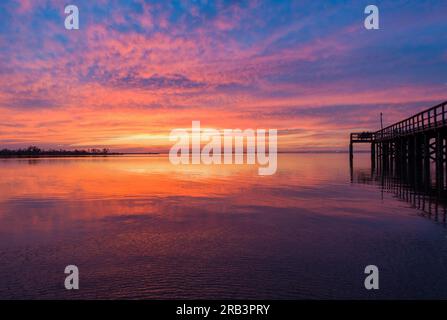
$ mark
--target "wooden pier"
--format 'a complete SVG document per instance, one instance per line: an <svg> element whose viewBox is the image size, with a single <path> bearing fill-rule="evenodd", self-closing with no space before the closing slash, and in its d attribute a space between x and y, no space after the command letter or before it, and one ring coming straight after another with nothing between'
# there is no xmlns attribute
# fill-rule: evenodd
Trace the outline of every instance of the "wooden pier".
<svg viewBox="0 0 447 320"><path fill-rule="evenodd" d="M411 180L415 185L423 185L429 188L433 185L440 196L445 196L447 189L447 152L447 101L442 103L380 130L373 132L358 132L350 134L350 165L353 166L353 148L355 143L369 143L371 147L371 168L387 174Z"/></svg>

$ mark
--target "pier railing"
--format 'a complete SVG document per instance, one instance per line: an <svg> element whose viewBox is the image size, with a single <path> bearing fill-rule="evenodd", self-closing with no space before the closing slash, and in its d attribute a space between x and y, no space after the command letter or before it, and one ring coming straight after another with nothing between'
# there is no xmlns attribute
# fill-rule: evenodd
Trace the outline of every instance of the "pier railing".
<svg viewBox="0 0 447 320"><path fill-rule="evenodd" d="M447 126L447 101L423 111L406 119L385 128L374 133L375 140L384 140L393 139L398 137Z"/></svg>

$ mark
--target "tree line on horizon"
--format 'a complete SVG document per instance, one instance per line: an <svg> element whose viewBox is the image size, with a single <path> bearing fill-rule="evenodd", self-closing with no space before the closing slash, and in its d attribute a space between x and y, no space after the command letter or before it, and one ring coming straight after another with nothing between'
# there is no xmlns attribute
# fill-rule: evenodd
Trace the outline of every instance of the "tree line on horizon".
<svg viewBox="0 0 447 320"><path fill-rule="evenodd" d="M95 148L84 150L85 149L79 150L77 149L73 150L55 149L51 149L47 150L41 149L35 146L29 146L28 148L18 149L7 149L5 148L0 150L0 156L42 156L65 155L108 155L113 154L106 148L101 149Z"/></svg>

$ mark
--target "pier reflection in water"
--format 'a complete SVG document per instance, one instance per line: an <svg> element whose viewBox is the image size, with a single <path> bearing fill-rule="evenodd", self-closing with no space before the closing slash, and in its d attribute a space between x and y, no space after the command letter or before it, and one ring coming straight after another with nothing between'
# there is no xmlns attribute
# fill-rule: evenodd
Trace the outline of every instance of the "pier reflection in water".
<svg viewBox="0 0 447 320"><path fill-rule="evenodd" d="M445 191L441 192L436 188L436 184L429 180L422 179L420 174L413 170L393 170L389 168L387 170L375 169L355 169L351 164L351 182L362 184L375 185L379 187L383 197L383 193L393 194L398 199L407 202L414 208L418 210L418 214L422 216L433 220L447 226L447 199Z"/></svg>

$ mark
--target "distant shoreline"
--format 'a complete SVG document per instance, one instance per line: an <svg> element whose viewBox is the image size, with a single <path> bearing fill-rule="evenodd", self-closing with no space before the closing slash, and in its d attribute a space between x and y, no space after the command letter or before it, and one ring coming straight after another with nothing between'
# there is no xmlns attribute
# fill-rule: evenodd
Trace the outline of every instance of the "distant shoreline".
<svg viewBox="0 0 447 320"><path fill-rule="evenodd" d="M124 153L112 152L107 148L100 149L96 148L86 149L88 150L82 149L69 150L59 149L50 149L48 150L42 149L36 146L29 146L28 148L18 149L0 149L0 158L31 158L54 157L94 157L117 156L124 155ZM152 153L144 153L147 154L154 154Z"/></svg>
<svg viewBox="0 0 447 320"><path fill-rule="evenodd" d="M96 157L111 157L116 156L137 155L156 155L161 153L109 153L107 154L50 154L28 155L24 154L18 155L0 155L0 158L4 159L11 158L70 158L77 157L75 158Z"/></svg>
<svg viewBox="0 0 447 320"><path fill-rule="evenodd" d="M22 149L0 149L0 158L53 158L76 157L102 157L115 156L138 155L168 155L169 152L116 152L110 152L110 150L106 148L101 149L95 148L84 150L80 150L48 149L50 150L41 149L36 146L29 146L28 148ZM278 151L277 154L348 154L349 150L300 150L295 151ZM370 153L366 150L359 150L354 153Z"/></svg>
<svg viewBox="0 0 447 320"><path fill-rule="evenodd" d="M168 152L135 152L131 153L125 152L127 153L112 153L100 154L96 153L78 154L22 154L11 154L7 155L3 154L0 154L0 159L22 158L72 158L103 157L125 156L140 155L168 155ZM349 154L349 151L284 151L282 152L278 152L278 154ZM369 153L369 151L358 151L354 154L360 154Z"/></svg>

